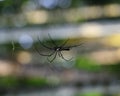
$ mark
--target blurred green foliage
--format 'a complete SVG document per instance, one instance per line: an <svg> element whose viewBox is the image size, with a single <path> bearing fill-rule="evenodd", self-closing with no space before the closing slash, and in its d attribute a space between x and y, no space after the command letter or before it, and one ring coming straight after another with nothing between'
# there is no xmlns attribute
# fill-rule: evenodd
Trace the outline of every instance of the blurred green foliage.
<svg viewBox="0 0 120 96"><path fill-rule="evenodd" d="M22 50L26 50L22 48L19 43L13 43L12 45L12 42L7 42L9 43L0 44L0 54L1 58L5 59L9 59L9 60L14 58L15 59L14 57L16 53Z"/></svg>
<svg viewBox="0 0 120 96"><path fill-rule="evenodd" d="M79 94L79 93L74 96L103 96L103 94L99 92L87 92L85 93L80 94L82 93Z"/></svg>
<svg viewBox="0 0 120 96"><path fill-rule="evenodd" d="M88 58L84 56L80 57L77 57L75 65L76 68L79 69L89 71L99 71L101 68L100 64L99 64L95 61Z"/></svg>
<svg viewBox="0 0 120 96"><path fill-rule="evenodd" d="M102 65L95 61L84 56L79 56L81 57L77 57L75 65L75 68L82 70L90 71L97 72L95 71L105 70L115 75L120 78L120 74L119 76L120 70L120 62L111 64Z"/></svg>
<svg viewBox="0 0 120 96"><path fill-rule="evenodd" d="M49 83L46 78L36 77L29 78L25 77L19 77L9 76L7 77L0 77L0 88L12 88L16 87L17 88L21 88L22 86L23 89L27 87L27 88L29 87L32 88L30 87L37 88L35 87L39 88L43 88L46 87L50 85L50 81Z"/></svg>
<svg viewBox="0 0 120 96"><path fill-rule="evenodd" d="M35 77L31 78L27 78L23 79L22 83L23 81L25 85L25 86L30 87L44 87L49 85L46 79L44 78Z"/></svg>
<svg viewBox="0 0 120 96"><path fill-rule="evenodd" d="M14 77L0 77L0 87L14 87L18 85L17 79Z"/></svg>
<svg viewBox="0 0 120 96"><path fill-rule="evenodd" d="M20 11L22 4L23 4L28 0L4 0L0 2L0 13L7 14L15 13L20 12Z"/></svg>
<svg viewBox="0 0 120 96"><path fill-rule="evenodd" d="M108 65L110 64L106 65L103 66L104 70L107 70L115 75L120 78L120 62L112 64Z"/></svg>

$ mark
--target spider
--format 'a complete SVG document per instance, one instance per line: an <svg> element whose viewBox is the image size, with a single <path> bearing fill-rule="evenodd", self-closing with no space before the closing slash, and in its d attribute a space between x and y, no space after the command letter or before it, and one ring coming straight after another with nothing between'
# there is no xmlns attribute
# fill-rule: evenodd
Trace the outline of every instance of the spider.
<svg viewBox="0 0 120 96"><path fill-rule="evenodd" d="M39 43L45 48L47 48L49 50L54 51L49 54L44 54L40 53L40 52L37 48L36 46L35 49L38 53L39 55L43 56L47 56L47 60L50 62L53 62L55 59L57 55L62 58L62 59L66 61L69 61L73 58L67 59L63 56L62 51L70 51L71 49L71 48L80 46L84 43L79 44L79 45L65 46L69 39L66 40L63 44L59 45L56 44L54 40L53 40L49 34L48 33L49 39L50 37L51 43L55 46L51 47L50 47L41 42L42 41L38 38ZM49 57L51 57L52 55L53 57L50 61Z"/></svg>

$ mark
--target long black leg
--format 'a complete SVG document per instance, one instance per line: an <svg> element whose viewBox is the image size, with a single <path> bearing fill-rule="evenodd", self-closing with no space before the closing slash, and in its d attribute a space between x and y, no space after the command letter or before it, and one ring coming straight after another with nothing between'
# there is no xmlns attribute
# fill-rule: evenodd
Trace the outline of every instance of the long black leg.
<svg viewBox="0 0 120 96"><path fill-rule="evenodd" d="M61 46L62 47L64 47L69 40L68 38Z"/></svg>
<svg viewBox="0 0 120 96"><path fill-rule="evenodd" d="M51 50L54 48L49 47L42 43L40 39L39 38L38 36L39 43L44 47Z"/></svg>
<svg viewBox="0 0 120 96"><path fill-rule="evenodd" d="M48 57L47 59L50 63L53 62L57 55L57 52L55 52L55 54L53 58L52 59L51 61Z"/></svg>
<svg viewBox="0 0 120 96"><path fill-rule="evenodd" d="M85 43L82 43L78 45L67 46L63 48L71 48L81 46Z"/></svg>
<svg viewBox="0 0 120 96"><path fill-rule="evenodd" d="M48 35L52 43L55 47L59 47L57 45L52 38L48 32Z"/></svg>
<svg viewBox="0 0 120 96"><path fill-rule="evenodd" d="M65 61L69 61L73 59L72 58L68 59L64 58L63 53L62 55L61 50L59 53L61 58L65 60Z"/></svg>
<svg viewBox="0 0 120 96"><path fill-rule="evenodd" d="M38 49L34 46L34 48L38 53L39 55L44 56L51 56L56 52L54 51L50 54L44 54L40 53Z"/></svg>
<svg viewBox="0 0 120 96"><path fill-rule="evenodd" d="M60 51L58 51L58 56L61 57Z"/></svg>
<svg viewBox="0 0 120 96"><path fill-rule="evenodd" d="M44 56L48 56L48 57L52 56L55 52L55 51L50 54L41 54L39 51L39 55Z"/></svg>

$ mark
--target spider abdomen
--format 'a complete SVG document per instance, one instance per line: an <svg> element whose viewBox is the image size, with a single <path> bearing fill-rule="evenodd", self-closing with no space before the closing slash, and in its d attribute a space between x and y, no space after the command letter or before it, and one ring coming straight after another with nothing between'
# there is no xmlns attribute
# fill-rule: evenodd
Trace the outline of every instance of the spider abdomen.
<svg viewBox="0 0 120 96"><path fill-rule="evenodd" d="M61 51L69 51L71 49L69 48L61 48Z"/></svg>
<svg viewBox="0 0 120 96"><path fill-rule="evenodd" d="M58 47L55 47L54 50L57 51L69 51L71 49L69 48Z"/></svg>

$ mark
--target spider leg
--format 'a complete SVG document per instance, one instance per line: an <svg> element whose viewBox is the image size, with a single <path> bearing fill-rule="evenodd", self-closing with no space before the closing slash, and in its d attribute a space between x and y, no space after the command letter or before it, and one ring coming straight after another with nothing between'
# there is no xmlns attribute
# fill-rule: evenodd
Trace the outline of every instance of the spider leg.
<svg viewBox="0 0 120 96"><path fill-rule="evenodd" d="M73 57L72 57L69 59L64 58L63 53L62 55L61 50L59 53L61 58L65 60L65 61L69 61L73 59Z"/></svg>
<svg viewBox="0 0 120 96"><path fill-rule="evenodd" d="M65 46L65 45L69 40L68 38L61 46L61 47Z"/></svg>
<svg viewBox="0 0 120 96"><path fill-rule="evenodd" d="M38 36L39 43L44 47L48 49L52 50L52 48L47 46L41 42L41 41Z"/></svg>
<svg viewBox="0 0 120 96"><path fill-rule="evenodd" d="M38 51L39 55L44 56L48 56L48 57L52 56L55 52L55 51L50 54L42 54L39 52Z"/></svg>
<svg viewBox="0 0 120 96"><path fill-rule="evenodd" d="M35 46L34 48L38 53L39 55L44 56L48 56L48 57L53 55L55 52L54 50L51 54L44 54L40 53L40 52Z"/></svg>
<svg viewBox="0 0 120 96"><path fill-rule="evenodd" d="M49 39L50 38L52 42L52 43L55 47L59 47L57 45L52 38L48 32Z"/></svg>
<svg viewBox="0 0 120 96"><path fill-rule="evenodd" d="M61 57L60 51L58 51L58 56Z"/></svg>
<svg viewBox="0 0 120 96"><path fill-rule="evenodd" d="M65 48L69 48L76 47L83 45L85 43L82 43L78 45L74 45L65 47Z"/></svg>
<svg viewBox="0 0 120 96"><path fill-rule="evenodd" d="M55 54L54 57L50 60L48 57L47 59L50 63L53 62L57 55L57 52L55 50Z"/></svg>

